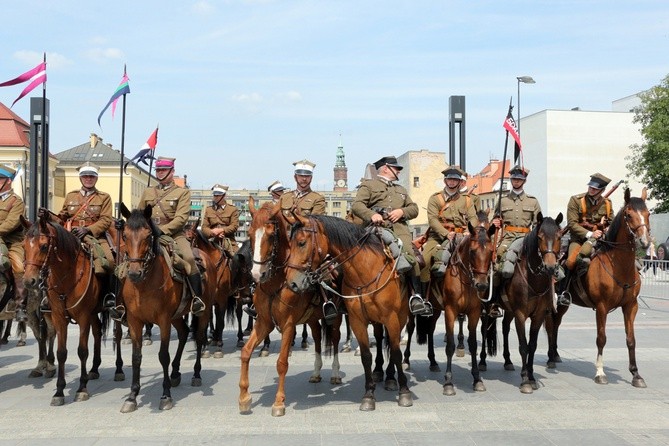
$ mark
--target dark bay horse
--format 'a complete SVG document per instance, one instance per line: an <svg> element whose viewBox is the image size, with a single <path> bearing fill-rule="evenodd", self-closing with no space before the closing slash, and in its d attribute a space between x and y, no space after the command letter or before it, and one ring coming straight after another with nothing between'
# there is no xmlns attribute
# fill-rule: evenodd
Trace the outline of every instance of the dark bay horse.
<svg viewBox="0 0 669 446"><path fill-rule="evenodd" d="M275 327L282 335L281 346L277 360L278 384L274 402L272 408L272 416L285 416L285 379L288 369L288 359L297 326L306 322L311 326L315 347L315 364L309 382L321 382L320 372L322 367L321 349L322 330L319 321L322 317L322 309L319 298L311 290L304 292L294 292L285 286L285 267L287 260L289 246L287 221L283 217L278 206L266 203L256 211L254 199L250 197L249 205L253 218L249 231L253 256L253 265L252 274L258 281L254 291L253 300L258 315L252 331L241 353L239 409L241 413L247 413L251 411L252 398L249 392L249 363L252 352L259 344ZM338 358L339 329L341 322L341 315L326 332L325 342L332 346L333 359L331 384L341 384L340 368Z"/></svg>
<svg viewBox="0 0 669 446"><path fill-rule="evenodd" d="M185 296L185 276L182 282L174 279L159 242L159 233L151 218L152 208L149 204L144 210L129 210L121 203L121 212L127 220L123 233L126 254L123 261L127 264L127 278L123 279L122 294L126 308L128 325L132 343L132 363L133 373L130 394L121 408L121 412L128 413L137 409L137 398L140 388L140 369L142 357L142 330L145 324L150 323L156 324L160 330L160 342L159 358L163 371L163 392L158 409L165 410L173 408L171 388L181 383L180 363L189 332L184 316L189 312L190 296ZM196 346L194 373L190 384L195 387L201 386L201 354L206 342L206 331L211 311L211 306L215 285L216 272L212 263L205 254L201 254L204 266L202 299L206 306L206 310L203 315L197 318L195 338ZM167 374L170 363L169 345L172 325L176 328L178 336L178 345L172 364L172 374Z"/></svg>
<svg viewBox="0 0 669 446"><path fill-rule="evenodd" d="M538 213L537 224L524 238L513 276L504 284L501 304L504 309L503 330L504 366L506 370L514 370L509 351L508 342L511 320L515 320L515 326L519 343L519 350L522 361L520 392L531 393L538 388L533 372L534 358L539 332L547 315L556 310L554 298L555 292L555 276L558 266L561 238L564 232L559 226L563 219L561 212L555 220ZM526 333L526 322L527 318L531 319L529 334L529 343ZM491 335L497 335L495 330Z"/></svg>
<svg viewBox="0 0 669 446"><path fill-rule="evenodd" d="M606 341L606 323L608 313L618 308L622 308L629 359L629 370L632 375L632 383L633 387L646 388L646 383L639 374L636 362L634 324L636 314L638 310L638 297L641 286L640 275L635 265L636 249L646 249L650 243L649 212L646 205L647 194L645 187L640 197L631 197L630 190L625 190L623 206L614 217L604 237L598 241L586 274L571 281L568 288L573 304L594 309L596 314L597 338L596 337L597 350L595 382L601 384L609 383L604 371L603 352ZM549 345L549 367L554 367L556 362L561 362L557 353L557 339L559 326L568 306L558 306L558 312L547 318L546 323Z"/></svg>
<svg viewBox="0 0 669 446"><path fill-rule="evenodd" d="M494 225L473 227L472 223L468 223L468 234L458 245L449 262L444 276L442 293L443 299L441 306L444 312L447 341L445 349L447 357L447 367L443 389L443 395L455 395L455 388L452 378L452 359L456 349L455 338L455 322L461 314L466 315L468 332L467 344L471 358L471 373L473 377L473 387L475 391L486 391L485 387L481 379L479 366L476 359L478 346L476 332L482 310L482 302L488 295L494 255L494 243L492 238L496 230ZM419 331L422 325L418 325ZM436 323L436 318L432 323Z"/></svg>
<svg viewBox="0 0 669 446"><path fill-rule="evenodd" d="M366 411L375 410L375 383L372 372L372 356L369 344L368 327L370 323L382 324L385 328L391 363L398 375L399 393L398 405L405 408L413 404L411 393L408 387L407 378L402 368L402 353L400 349L401 330L406 324L409 312L407 302L402 296L401 286L392 257L386 254L380 238L360 227L340 218L319 215L307 217L297 216L298 224L293 228L286 280L293 291L307 290L315 283L319 283L328 273L335 261L343 273L340 291L346 306L352 330L360 346L361 358L365 373L365 390L360 409ZM331 256L331 260L326 260L327 255Z"/></svg>
<svg viewBox="0 0 669 446"><path fill-rule="evenodd" d="M43 286L52 311L46 317L50 317L56 332L57 340L56 356L58 363L57 390L52 398L51 405L59 406L64 404L65 373L65 364L67 357L67 330L70 322L75 322L79 327L79 343L77 351L80 361L79 387L76 392L75 401L84 401L90 399L87 387L88 379L99 379L99 367L101 363L101 340L108 326L109 318L107 313L102 313L102 321L98 316L102 306L99 296L102 285L94 273L92 253L87 250L78 239L59 224L50 222L48 214L40 213L37 223L30 226L24 239L25 259L24 283L27 289L36 290ZM91 330L94 338L93 358L91 369L87 371L87 361L89 354L88 340Z"/></svg>

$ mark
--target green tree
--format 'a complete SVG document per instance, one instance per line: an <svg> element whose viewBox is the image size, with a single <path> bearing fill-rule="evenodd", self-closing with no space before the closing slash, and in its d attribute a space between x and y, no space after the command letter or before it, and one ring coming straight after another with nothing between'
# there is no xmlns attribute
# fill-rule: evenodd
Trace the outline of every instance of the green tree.
<svg viewBox="0 0 669 446"><path fill-rule="evenodd" d="M627 167L632 176L638 179L649 187L650 198L657 200L658 204L654 209L655 213L669 212L669 75L658 85L640 95L642 104L634 109L635 116L633 122L641 125L641 133L645 142L641 144L633 144L630 148L633 153L626 158L628 162Z"/></svg>

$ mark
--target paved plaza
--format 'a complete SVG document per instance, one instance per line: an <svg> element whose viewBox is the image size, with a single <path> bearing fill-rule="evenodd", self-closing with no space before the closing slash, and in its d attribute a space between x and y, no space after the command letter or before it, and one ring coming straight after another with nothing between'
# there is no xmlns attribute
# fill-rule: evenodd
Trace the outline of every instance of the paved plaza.
<svg viewBox="0 0 669 446"><path fill-rule="evenodd" d="M516 366L516 372L503 371L501 354L488 360L488 371L483 373L486 392L473 392L468 358L455 358L453 370L457 394L449 397L442 395L445 366L443 318L439 322L435 336L437 356L442 372L429 372L425 346L413 346L412 367L408 374L415 404L409 408L397 407L397 392L388 392L378 385L376 411L362 413L358 408L364 390L360 358L352 352L339 354L343 375L343 385L329 385L330 358L325 358L321 384L308 384L313 362L313 344L308 350L294 349L286 382L287 407L285 417L273 418L270 413L276 387L276 363L279 335L274 331L271 352L265 359L255 355L251 362L250 387L254 400L252 414L240 415L237 404L240 363L234 330L225 331L224 359L203 359L203 387L191 388L194 345L189 342L182 366L183 383L172 391L176 406L170 411L160 411L161 380L156 343L143 349L142 385L137 412L123 415L119 410L130 389L130 346L124 346L125 382L113 382L114 358L111 342L104 346L100 380L89 382L90 401L73 403L79 372L76 344L77 326L69 328L66 403L63 407L49 407L57 380L27 377L36 363L36 344L30 332L26 347L16 347L15 337L0 348L0 445L48 444L89 445L142 444L168 445L193 444L254 445L340 445L344 444L389 445L451 444L464 445L652 445L669 444L669 389L664 383L669 356L669 300L645 297L636 319L637 363L648 386L645 390L632 387L621 310L610 313L604 359L609 385L599 385L594 382L596 352L594 311L575 307L566 314L558 342L563 362L553 371L546 368L546 336L542 329L535 371L540 388L530 395L519 393L520 367L515 331L511 333L512 358Z"/></svg>

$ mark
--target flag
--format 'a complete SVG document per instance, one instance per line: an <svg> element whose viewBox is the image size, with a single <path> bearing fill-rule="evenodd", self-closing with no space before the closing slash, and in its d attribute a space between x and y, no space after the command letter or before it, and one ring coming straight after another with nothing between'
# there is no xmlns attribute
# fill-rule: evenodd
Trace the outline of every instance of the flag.
<svg viewBox="0 0 669 446"><path fill-rule="evenodd" d="M23 186L23 177L24 171L20 163L16 169L16 172L12 181L12 188L15 194L24 199Z"/></svg>
<svg viewBox="0 0 669 446"><path fill-rule="evenodd" d="M514 162L517 162L521 154L521 149L522 147L519 134L517 128L516 123L512 115L511 111L510 109L505 120L503 126L507 131L513 138L515 142L514 155Z"/></svg>
<svg viewBox="0 0 669 446"><path fill-rule="evenodd" d="M158 126L144 144L140 149L140 150L124 167L124 172L130 162L134 162L137 166L139 163L143 163L148 166L149 165L148 160L153 159L153 154L155 153L155 149L157 145L158 131Z"/></svg>
<svg viewBox="0 0 669 446"><path fill-rule="evenodd" d="M112 119L115 108L116 103L120 97L126 94L130 93L129 84L129 79L124 69L124 74L120 84L112 95L110 99L106 105L100 113L98 117L98 123L99 127L101 118L110 105L113 105L112 110Z"/></svg>
<svg viewBox="0 0 669 446"><path fill-rule="evenodd" d="M31 70L13 79L0 84L0 87L10 86L26 82L29 82L28 86L26 87L12 104L12 106L36 87L41 84L45 83L47 79L46 70L46 62L41 63Z"/></svg>

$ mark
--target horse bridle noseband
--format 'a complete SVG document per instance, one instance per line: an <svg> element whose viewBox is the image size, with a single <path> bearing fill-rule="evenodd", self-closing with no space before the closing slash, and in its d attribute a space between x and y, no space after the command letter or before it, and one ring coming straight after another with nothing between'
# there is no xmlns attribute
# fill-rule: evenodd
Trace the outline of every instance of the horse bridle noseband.
<svg viewBox="0 0 669 446"><path fill-rule="evenodd" d="M274 274L275 270L279 269L284 267L286 265L278 265L273 262L276 257L278 252L278 244L279 236L276 231L280 230L277 220L273 218L268 220L266 224L271 223L274 228L274 231L272 235L272 247L269 254L266 259L257 261L252 257L252 264L263 266L269 264L267 270L268 278L271 278Z"/></svg>
<svg viewBox="0 0 669 446"><path fill-rule="evenodd" d="M147 238L148 242L147 244L148 248L145 253L143 257L137 258L129 257L126 249L124 261L128 263L140 263L140 270L143 275L151 264L152 261L155 257L154 249L155 237L152 231Z"/></svg>

